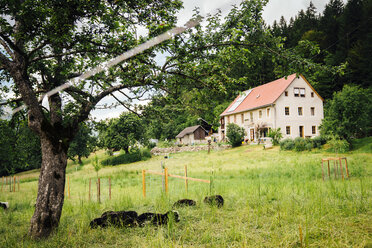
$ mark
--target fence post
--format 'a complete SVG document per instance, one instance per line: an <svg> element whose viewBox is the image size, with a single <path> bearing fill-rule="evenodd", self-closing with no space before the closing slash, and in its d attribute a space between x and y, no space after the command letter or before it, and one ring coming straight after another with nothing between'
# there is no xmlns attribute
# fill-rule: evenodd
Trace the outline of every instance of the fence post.
<svg viewBox="0 0 372 248"><path fill-rule="evenodd" d="M99 204L100 202L100 178L98 178L97 187L97 200Z"/></svg>
<svg viewBox="0 0 372 248"><path fill-rule="evenodd" d="M164 168L164 172L165 184L165 192L168 193L168 169L166 168Z"/></svg>
<svg viewBox="0 0 372 248"><path fill-rule="evenodd" d="M142 179L143 193L143 197L146 198L146 188L145 175L146 171L144 170L142 170Z"/></svg>
<svg viewBox="0 0 372 248"><path fill-rule="evenodd" d="M186 193L188 193L188 187L187 172L187 165L184 166L185 172L185 183Z"/></svg>
<svg viewBox="0 0 372 248"><path fill-rule="evenodd" d="M20 191L20 177L18 177L18 191Z"/></svg>
<svg viewBox="0 0 372 248"><path fill-rule="evenodd" d="M109 179L109 198L111 201L111 177L109 177L108 181Z"/></svg>
<svg viewBox="0 0 372 248"><path fill-rule="evenodd" d="M68 194L68 198L70 198L70 183L69 176L67 182Z"/></svg>
<svg viewBox="0 0 372 248"><path fill-rule="evenodd" d="M10 175L9 177L9 189L11 193L12 191L12 179Z"/></svg>
<svg viewBox="0 0 372 248"><path fill-rule="evenodd" d="M13 176L13 192L16 192L16 176Z"/></svg>
<svg viewBox="0 0 372 248"><path fill-rule="evenodd" d="M162 177L162 185L163 189L162 187L164 193L165 191L165 177ZM162 160L161 163L161 172L164 173L164 165Z"/></svg>
<svg viewBox="0 0 372 248"><path fill-rule="evenodd" d="M89 201L91 201L91 179L89 179Z"/></svg>

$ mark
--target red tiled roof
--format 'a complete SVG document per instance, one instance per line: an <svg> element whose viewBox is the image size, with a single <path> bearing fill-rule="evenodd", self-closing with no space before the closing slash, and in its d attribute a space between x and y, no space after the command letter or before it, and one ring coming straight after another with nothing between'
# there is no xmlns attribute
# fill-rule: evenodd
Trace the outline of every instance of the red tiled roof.
<svg viewBox="0 0 372 248"><path fill-rule="evenodd" d="M296 73L291 75L287 76L287 78L284 77L257 87L253 88L249 94L245 98L233 111L228 111L234 104L238 100L240 96L237 97L230 105L220 116L224 116L256 108L274 103L288 86L289 86L296 77Z"/></svg>

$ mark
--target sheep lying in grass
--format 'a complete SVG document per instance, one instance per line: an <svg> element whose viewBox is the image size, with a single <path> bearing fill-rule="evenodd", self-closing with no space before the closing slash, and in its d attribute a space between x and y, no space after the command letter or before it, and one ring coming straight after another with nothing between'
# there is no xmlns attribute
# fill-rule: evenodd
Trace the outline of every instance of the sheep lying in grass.
<svg viewBox="0 0 372 248"><path fill-rule="evenodd" d="M148 223L150 224L157 225L166 225L171 217L174 220L172 221L178 222L180 221L179 214L177 211L168 211L168 212L164 214L154 213L144 213L138 216L137 221L138 225L142 227L143 226Z"/></svg>
<svg viewBox="0 0 372 248"><path fill-rule="evenodd" d="M9 203L7 202L0 202L0 208L7 209L9 208Z"/></svg>
<svg viewBox="0 0 372 248"><path fill-rule="evenodd" d="M98 226L102 227L106 227L110 225L118 227L133 227L137 225L137 220L138 214L134 211L118 211L116 212L112 211L108 211L104 213L103 213L101 217L95 219L90 222L90 227L93 228L97 228Z"/></svg>
<svg viewBox="0 0 372 248"><path fill-rule="evenodd" d="M196 202L194 200L188 199L183 199L179 200L173 204L173 208L177 207L192 206L196 206Z"/></svg>
<svg viewBox="0 0 372 248"><path fill-rule="evenodd" d="M143 226L148 223L155 225L166 225L171 217L175 222L179 222L179 213L176 211L170 211L164 214L154 213L144 213L138 216L138 214L134 211L108 211L103 213L101 217L95 219L90 222L90 227L93 229L99 227L104 228L108 226L123 227L130 227Z"/></svg>
<svg viewBox="0 0 372 248"><path fill-rule="evenodd" d="M219 208L223 206L224 202L224 200L222 196L220 195L212 195L214 196L209 196L205 197L204 202L205 203L210 205L217 206Z"/></svg>

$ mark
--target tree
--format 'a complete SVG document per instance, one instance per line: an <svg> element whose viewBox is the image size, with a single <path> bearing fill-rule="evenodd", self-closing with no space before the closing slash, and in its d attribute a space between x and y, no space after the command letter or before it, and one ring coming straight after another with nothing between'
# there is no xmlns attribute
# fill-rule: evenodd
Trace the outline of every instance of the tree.
<svg viewBox="0 0 372 248"><path fill-rule="evenodd" d="M28 111L28 125L40 138L42 154L42 162L39 180L38 194L34 214L32 218L29 233L34 238L47 237L58 226L61 215L64 198L65 172L67 161L67 152L71 142L78 132L79 124L86 120L91 112L103 98L121 89L135 89L134 94L144 94L137 88L154 82L149 79L149 66L143 63L153 60L155 49L150 49L123 64L73 85L61 93L46 96L49 104L49 110L44 109L38 98L54 88L60 86L85 71L131 48L144 41L143 37L137 38L136 30L138 26L148 27L151 37L172 27L175 21L174 13L182 6L179 0L159 0L151 1L139 0L120 1L81 0L61 1L57 0L31 1L20 0L16 1L0 0L0 61L1 79L8 81L11 86L2 86L3 90L11 89L15 94L15 99L9 99L8 103L26 104ZM123 105L128 107L122 100Z"/></svg>
<svg viewBox="0 0 372 248"><path fill-rule="evenodd" d="M110 120L106 128L103 132L103 139L104 147L116 151L123 149L127 153L129 153L129 146L135 146L137 142L144 144L145 142L145 128L140 118L136 114L123 112L119 118Z"/></svg>
<svg viewBox="0 0 372 248"><path fill-rule="evenodd" d="M279 145L279 143L282 137L281 128L276 128L278 129L270 129L268 133L268 137L271 137L272 139L273 146L274 145Z"/></svg>
<svg viewBox="0 0 372 248"><path fill-rule="evenodd" d="M227 131L226 135L228 139L228 142L234 147L240 146L244 140L245 132L244 128L243 127L239 127L237 124L233 123L229 123L227 126Z"/></svg>
<svg viewBox="0 0 372 248"><path fill-rule="evenodd" d="M333 99L328 102L325 109L325 116L322 122L321 129L321 133L324 135L330 135L337 136L350 142L352 138L364 137L371 134L372 104L372 94L371 90L365 90L357 86L351 86L345 85L341 92L334 92Z"/></svg>
<svg viewBox="0 0 372 248"><path fill-rule="evenodd" d="M87 158L90 154L90 153L94 151L96 144L96 139L92 134L92 128L87 125L88 124L83 123L79 125L79 130L75 137L72 141L69 148L68 153L68 157L73 160L74 160L75 156L79 157L78 158L78 163L82 165L82 159L81 161L82 156Z"/></svg>
<svg viewBox="0 0 372 248"><path fill-rule="evenodd" d="M27 121L20 119L14 118L10 121L4 120L0 120L0 165L1 163L0 172L0 176L4 176L23 171L33 169L40 168L41 164L41 158L40 141L36 135L28 128Z"/></svg>

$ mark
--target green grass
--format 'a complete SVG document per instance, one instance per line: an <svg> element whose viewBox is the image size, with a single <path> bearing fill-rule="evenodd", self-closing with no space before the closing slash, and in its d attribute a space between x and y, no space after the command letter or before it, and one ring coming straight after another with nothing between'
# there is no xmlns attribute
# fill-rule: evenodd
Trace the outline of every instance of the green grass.
<svg viewBox="0 0 372 248"><path fill-rule="evenodd" d="M247 146L221 151L213 151L208 155L206 151L172 154L171 159L165 159L161 156L145 161L111 167L105 167L98 172L102 182L102 204L97 204L95 186L92 182L93 193L91 202L88 201L89 178L94 182L96 174L88 159L82 167L76 170L76 165L69 163L68 172L71 188L71 198L66 198L59 228L49 239L41 241L32 241L27 235L37 191L37 182L29 180L21 184L21 193L0 192L0 201L9 201L12 208L7 211L0 210L0 247L301 247L299 235L299 225L303 232L303 247L368 247L372 245L372 154L369 148L372 140L363 140L357 150L341 155L347 157L350 173L350 180L321 179L321 158L335 156L322 150L307 152L280 151L277 147L264 151L261 146ZM181 221L164 227L125 228L89 229L89 222L107 210L134 210L140 213L147 211L167 212L176 200L187 197L197 201L197 208L179 208ZM189 193L185 192L184 180L169 177L169 195L162 193L162 182L160 176L147 176L147 198L142 198L142 169L160 171L162 160L171 174L183 175L185 164L188 168L188 176L197 178L212 179L214 186L199 182L189 182ZM208 194L221 194L225 199L225 206L221 209L205 206L201 201ZM108 176L112 181L112 200L108 200ZM101 152L97 153L102 160L107 157Z"/></svg>

